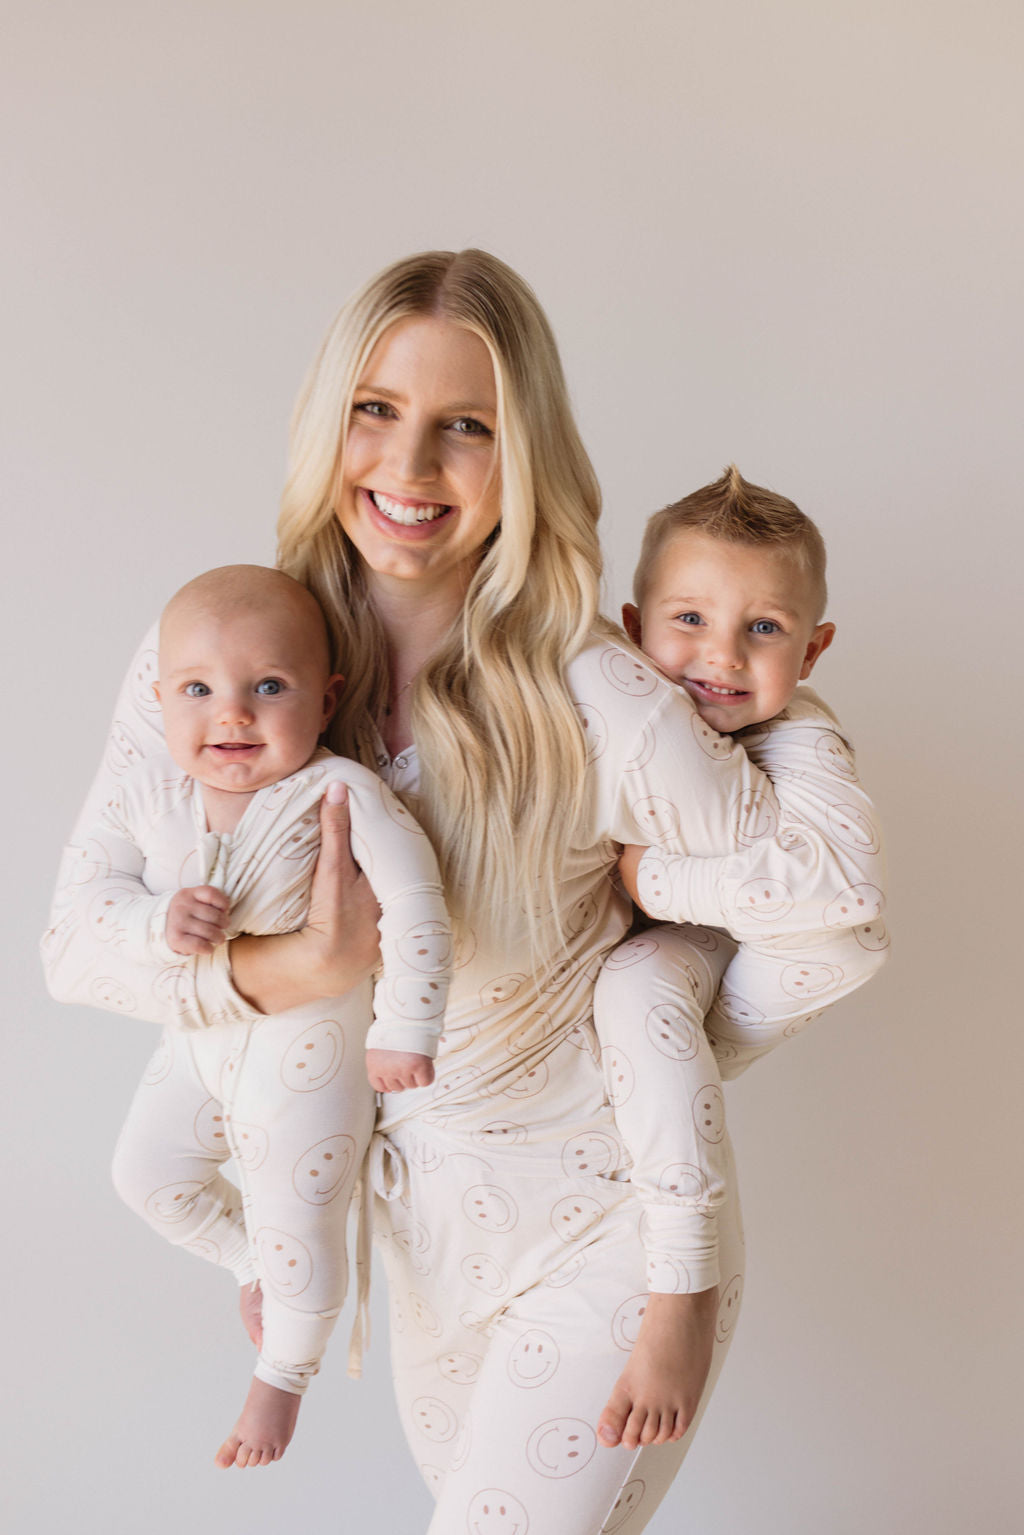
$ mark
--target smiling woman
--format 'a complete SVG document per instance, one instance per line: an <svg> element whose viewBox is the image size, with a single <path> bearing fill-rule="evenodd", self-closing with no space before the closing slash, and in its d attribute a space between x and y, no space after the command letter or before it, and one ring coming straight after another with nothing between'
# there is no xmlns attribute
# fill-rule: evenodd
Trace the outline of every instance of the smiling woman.
<svg viewBox="0 0 1024 1535"><path fill-rule="evenodd" d="M412 256L376 276L337 317L298 400L279 530L279 565L321 600L336 666L348 677L330 733L335 749L361 761L400 841L415 831L414 811L434 838L455 923L453 948L433 921L409 923L394 947L414 968L450 957L455 975L447 1004L417 975L384 991L439 1034L435 1083L383 1094L364 1177L393 1300L393 1376L415 1461L438 1500L431 1531L578 1535L643 1529L677 1470L731 1339L742 1279L742 1246L727 1143L713 1091L702 1098L705 1131L725 1148L717 1227L723 1294L711 1273L674 1295L673 1347L685 1385L679 1410L647 1414L642 1431L601 1413L643 1337L653 1281L641 1238L641 1211L612 1107L628 1097L628 1051L613 1053L607 1088L593 1030L593 996L601 964L628 929L632 909L612 879L620 848L645 833L692 865L726 854L744 878L771 887L776 855L736 827L736 804L756 804L778 819L773 786L741 750L700 729L689 700L598 617L598 489L573 422L553 336L530 288L493 256L469 250ZM301 1051L332 1061L323 1034L374 957L377 906L352 858L344 804L321 807L322 847L302 930L237 933L215 967L187 969L190 1022L311 1009ZM116 736L152 746L160 727L128 681ZM693 975L689 1004L710 1007L725 954L719 945ZM628 979L662 942L651 936L621 946L607 968ZM252 1262L267 1285L281 1284L277 1245L255 1242ZM671 1220L694 1175L674 1163L663 1174ZM658 1011L653 1034L662 1058L686 1045ZM92 931L53 939L91 952L89 980L103 960ZM307 1095L301 1056L287 1061L300 1098ZM253 673L242 712L255 713ZM801 897L819 911L817 886Z"/></svg>

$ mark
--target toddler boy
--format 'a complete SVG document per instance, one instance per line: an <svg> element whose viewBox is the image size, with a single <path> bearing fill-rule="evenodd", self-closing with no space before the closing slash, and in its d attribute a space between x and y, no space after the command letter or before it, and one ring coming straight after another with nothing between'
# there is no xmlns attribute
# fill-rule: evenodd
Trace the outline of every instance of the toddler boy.
<svg viewBox="0 0 1024 1535"><path fill-rule="evenodd" d="M857 781L852 755L833 715L812 691L800 687L834 637L835 626L825 620L825 547L816 526L790 500L746 482L733 466L720 479L656 514L648 523L624 624L631 639L693 701L695 734L712 756L743 748L770 779L775 794L750 794L735 806L737 841L776 840L778 876L747 882L731 858L697 860L638 846L625 848L619 869L633 898L652 918L707 926L652 929L649 957L624 969L612 954L598 983L595 1019L605 1058L621 1075L626 1058L633 1090L621 1103L608 1084L644 1210L650 1296L640 1337L601 1422L603 1442L637 1444L679 1437L664 1425L690 1417L704 1377L694 1358L710 1352L710 1334L695 1312L721 1280L721 1305L731 1302L731 1277L718 1272L715 1216L724 1194L728 1146L719 1076L734 1076L864 980L863 949L885 958L884 871L874 810ZM807 860L830 856L836 893L813 932L788 920ZM847 975L843 958L853 945L860 961Z"/></svg>

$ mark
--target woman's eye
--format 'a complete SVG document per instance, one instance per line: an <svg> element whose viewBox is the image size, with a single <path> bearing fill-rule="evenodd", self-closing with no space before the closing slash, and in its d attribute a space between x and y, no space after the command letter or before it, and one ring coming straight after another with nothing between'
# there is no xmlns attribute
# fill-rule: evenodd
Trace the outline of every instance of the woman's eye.
<svg viewBox="0 0 1024 1535"><path fill-rule="evenodd" d="M458 435L479 436L489 438L493 435L488 427L474 417L459 417L451 423L452 430Z"/></svg>
<svg viewBox="0 0 1024 1535"><path fill-rule="evenodd" d="M779 632L780 627L775 621L767 620L758 620L751 627L754 634L767 635Z"/></svg>
<svg viewBox="0 0 1024 1535"><path fill-rule="evenodd" d="M353 410L375 419L386 418L390 413L390 408L385 402L377 400L368 400L354 403Z"/></svg>
<svg viewBox="0 0 1024 1535"><path fill-rule="evenodd" d="M209 695L210 691L209 687L205 684L197 681L188 683L184 689L185 695L189 697L196 698L204 697Z"/></svg>
<svg viewBox="0 0 1024 1535"><path fill-rule="evenodd" d="M278 679L268 678L257 683L255 691L259 696L274 696L280 694L283 689L282 683Z"/></svg>

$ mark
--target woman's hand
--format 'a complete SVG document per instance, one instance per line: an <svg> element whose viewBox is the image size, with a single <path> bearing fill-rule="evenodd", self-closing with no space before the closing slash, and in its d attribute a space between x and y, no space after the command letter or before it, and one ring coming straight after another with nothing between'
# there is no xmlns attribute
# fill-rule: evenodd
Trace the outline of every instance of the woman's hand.
<svg viewBox="0 0 1024 1535"><path fill-rule="evenodd" d="M321 846L311 886L310 909L305 927L294 933L265 937L242 935L230 944L232 973L236 989L260 1012L276 1013L320 999L342 995L365 979L379 958L378 918L380 910L368 881L351 856L348 793L345 784L330 783L320 808Z"/></svg>
<svg viewBox="0 0 1024 1535"><path fill-rule="evenodd" d="M319 995L336 996L350 989L370 972L379 959L378 920L381 912L366 876L352 858L350 835L350 818L347 786L336 781L329 785L320 808L321 846L311 885L309 915L300 935L306 939L307 958L322 988Z"/></svg>

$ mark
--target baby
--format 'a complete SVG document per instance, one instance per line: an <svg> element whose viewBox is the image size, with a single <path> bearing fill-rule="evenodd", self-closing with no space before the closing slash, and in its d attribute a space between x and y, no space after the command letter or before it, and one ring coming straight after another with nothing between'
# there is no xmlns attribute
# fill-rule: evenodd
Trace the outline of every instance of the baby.
<svg viewBox="0 0 1024 1535"><path fill-rule="evenodd" d="M640 846L626 847L619 867L632 897L653 918L711 926L652 929L611 955L598 984L595 1020L607 1068L608 1093L634 1166L631 1175L643 1203L650 1295L637 1345L601 1419L602 1441L632 1445L679 1437L672 1424L690 1419L704 1377L695 1355L710 1357L710 1330L695 1320L701 1305L717 1306L717 1327L730 1326L729 1308L739 1305L738 1281L718 1272L716 1214L725 1194L728 1148L719 1076L734 1076L864 980L863 962L848 979L843 954L867 950L884 959L883 868L874 810L857 781L852 755L835 718L813 692L800 686L834 638L835 626L825 620L825 547L816 526L788 499L744 481L734 466L717 481L658 513L648 522L634 585L635 601L622 609L628 635L695 704L694 732L709 755L744 749L771 780L776 796L752 794L734 806L739 842L775 839L778 876L745 883L729 858L699 860ZM802 869L824 856L834 868L835 897L810 924L798 901Z"/></svg>
<svg viewBox="0 0 1024 1535"><path fill-rule="evenodd" d="M234 565L200 575L172 598L160 621L157 697L167 744L144 755L136 742L126 754L119 792L70 850L90 922L110 943L112 976L91 986L90 1000L132 1012L135 986L152 987L177 1013L138 1091L115 1153L114 1180L124 1199L167 1239L231 1270L242 1287L242 1314L260 1356L242 1414L216 1457L218 1466L262 1465L280 1457L291 1438L302 1392L316 1371L346 1291L346 1213L375 1119L374 1091L430 1084L449 980L452 941L436 861L428 841L403 806L370 770L318 747L344 679L331 672L327 627L318 603L304 587L278 570ZM226 940L240 933L290 932L304 925L319 842L319 802L350 800L353 849L380 905L381 965L370 1001L369 982L343 998L270 1017L229 1007L206 1028L193 1012L196 966L228 966ZM220 1174L229 1155L235 1160L241 1193ZM81 1000L65 978L58 996Z"/></svg>

